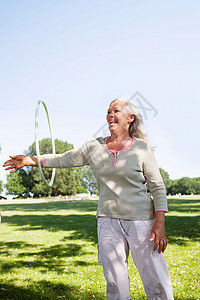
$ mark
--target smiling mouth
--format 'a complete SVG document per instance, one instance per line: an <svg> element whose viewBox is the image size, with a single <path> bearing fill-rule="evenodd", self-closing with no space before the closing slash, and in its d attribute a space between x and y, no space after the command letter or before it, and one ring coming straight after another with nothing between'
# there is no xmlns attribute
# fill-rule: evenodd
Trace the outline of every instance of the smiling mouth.
<svg viewBox="0 0 200 300"><path fill-rule="evenodd" d="M117 124L118 122L115 120L111 120L109 123L109 125Z"/></svg>

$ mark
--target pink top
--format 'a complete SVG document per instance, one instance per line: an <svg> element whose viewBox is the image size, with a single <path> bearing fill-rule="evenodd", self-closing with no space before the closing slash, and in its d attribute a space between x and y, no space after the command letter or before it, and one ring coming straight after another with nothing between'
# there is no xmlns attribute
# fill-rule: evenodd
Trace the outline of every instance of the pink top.
<svg viewBox="0 0 200 300"><path fill-rule="evenodd" d="M122 152L127 150L130 149L134 142L134 137L132 137L132 141L130 146L128 148L121 150L115 151L117 150L111 150L108 148L106 143L107 143L108 138L110 138L110 136L106 138L105 143L106 149L111 152L114 156L114 167L116 163L116 159L118 152Z"/></svg>

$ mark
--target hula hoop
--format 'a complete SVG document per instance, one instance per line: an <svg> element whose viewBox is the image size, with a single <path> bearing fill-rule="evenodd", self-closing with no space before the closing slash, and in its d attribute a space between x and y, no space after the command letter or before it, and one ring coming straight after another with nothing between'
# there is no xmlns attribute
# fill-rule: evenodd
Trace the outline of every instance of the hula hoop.
<svg viewBox="0 0 200 300"><path fill-rule="evenodd" d="M44 102L42 101L38 101L36 108L35 119L35 136L36 150L38 165L40 173L42 179L48 186L52 186L54 180L55 174L55 168L53 168L52 173L51 179L49 183L47 181L44 176L41 165L40 160L40 152L38 134L38 128L39 110L40 104L42 104L45 110L48 122L50 133L51 135L53 154L55 154L55 144L54 140L53 135L50 118L47 108Z"/></svg>

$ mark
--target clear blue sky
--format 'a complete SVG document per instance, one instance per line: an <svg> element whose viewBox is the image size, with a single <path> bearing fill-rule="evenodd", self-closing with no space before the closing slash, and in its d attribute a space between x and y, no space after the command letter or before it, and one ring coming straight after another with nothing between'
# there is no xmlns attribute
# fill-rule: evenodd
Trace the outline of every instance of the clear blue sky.
<svg viewBox="0 0 200 300"><path fill-rule="evenodd" d="M105 117L109 102L115 98L127 95L131 96L138 90L144 97L158 112L154 117L150 110L144 120L150 143L155 146L155 153L159 166L168 172L172 180L183 176L200 177L200 162L199 158L200 148L199 130L200 94L200 41L199 37L200 27L200 1L175 1L117 1L88 1L42 0L19 1L9 0L0 2L0 35L1 39L0 56L0 141L2 149L0 157L1 166L10 154L20 154L34 142L34 117L37 100L45 101L51 116L55 138L70 142L76 147L93 138L95 134L105 122ZM41 138L47 137L49 131L45 127L45 116L41 109L40 128ZM0 179L5 181L5 171L0 167Z"/></svg>

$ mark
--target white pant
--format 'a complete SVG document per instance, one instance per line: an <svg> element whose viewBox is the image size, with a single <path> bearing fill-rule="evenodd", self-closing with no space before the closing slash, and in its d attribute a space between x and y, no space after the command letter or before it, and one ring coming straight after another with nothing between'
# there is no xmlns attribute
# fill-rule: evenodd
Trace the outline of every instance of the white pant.
<svg viewBox="0 0 200 300"><path fill-rule="evenodd" d="M128 273L128 261L129 249L130 249L132 257L141 277L148 300L174 300L170 275L165 261L163 253L159 254L158 251L153 251L154 243L149 241L152 227L154 223L154 220L142 221L130 221L106 218L98 218L98 238L99 242L98 251L98 262L102 263L105 277L107 282L107 300L131 300L130 293L130 289Z"/></svg>

